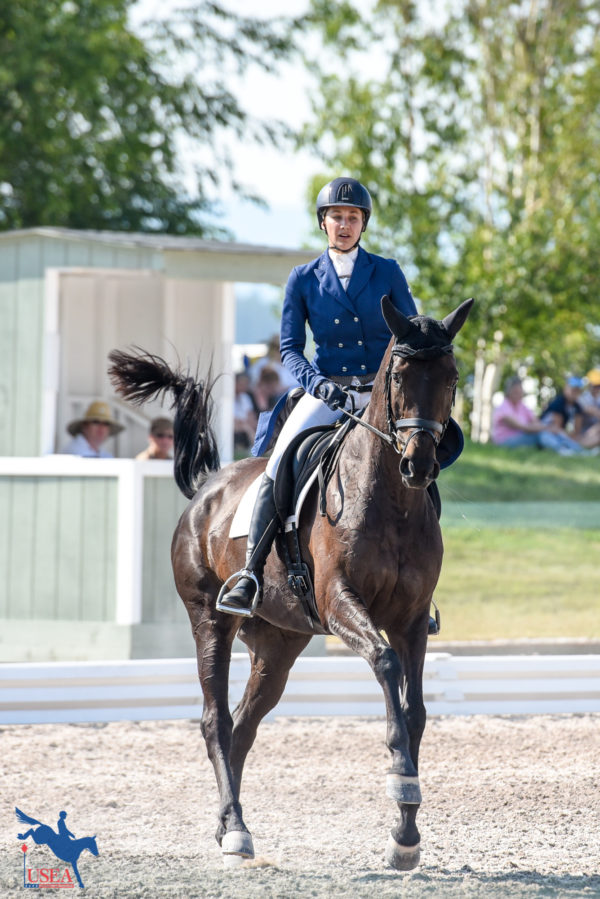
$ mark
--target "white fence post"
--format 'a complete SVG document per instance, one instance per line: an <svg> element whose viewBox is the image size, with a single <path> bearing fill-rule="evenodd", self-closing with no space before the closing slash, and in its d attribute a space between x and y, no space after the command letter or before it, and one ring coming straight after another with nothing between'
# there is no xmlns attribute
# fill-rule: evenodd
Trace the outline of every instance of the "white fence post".
<svg viewBox="0 0 600 899"><path fill-rule="evenodd" d="M142 617L142 571L143 549L143 515L144 481L142 469L134 460L120 460L118 479L117 559L116 564L116 624L127 625L139 623Z"/></svg>

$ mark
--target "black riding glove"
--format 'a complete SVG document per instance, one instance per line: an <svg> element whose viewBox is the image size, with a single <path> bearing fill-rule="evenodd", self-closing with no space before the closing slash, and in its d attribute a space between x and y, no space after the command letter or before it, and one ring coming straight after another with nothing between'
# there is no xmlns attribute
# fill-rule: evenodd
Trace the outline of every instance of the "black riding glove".
<svg viewBox="0 0 600 899"><path fill-rule="evenodd" d="M333 381L327 380L320 383L316 389L316 394L330 409L335 410L345 405L347 398L347 394L336 384Z"/></svg>

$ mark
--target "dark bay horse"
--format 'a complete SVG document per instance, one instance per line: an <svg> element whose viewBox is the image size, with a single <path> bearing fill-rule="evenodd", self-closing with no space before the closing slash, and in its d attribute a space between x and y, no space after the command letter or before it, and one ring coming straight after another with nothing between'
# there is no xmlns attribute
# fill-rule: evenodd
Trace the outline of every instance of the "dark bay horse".
<svg viewBox="0 0 600 899"><path fill-rule="evenodd" d="M392 337L374 383L371 398L362 420L370 429L357 424L345 439L327 489L327 515L320 516L315 486L305 505L299 530L302 554L311 569L321 625L369 663L384 694L387 722L386 742L392 757L386 785L387 795L398 803L399 813L388 840L385 860L396 869L409 870L418 864L420 852L416 817L421 798L418 774L418 754L426 718L422 688L430 604L441 568L443 548L436 512L426 489L438 476L440 466L435 452L451 414L458 373L451 342L467 318L474 300L465 301L440 322L423 316L405 318L384 296L381 306ZM216 612L216 599L223 582L244 564L245 540L228 538L231 522L244 491L265 468L265 458L247 458L221 468L210 423L210 383L197 382L152 354L111 352L109 374L118 392L135 403L171 391L175 399L175 476L180 489L192 500L177 525L172 544L172 563L177 590L186 607L196 643L199 677L204 697L202 731L221 795L216 837L227 862L254 856L252 839L243 819L239 797L244 763L263 717L276 706L285 688L290 669L313 635L299 602L287 586L287 573L278 536L266 565L263 601L253 619ZM236 633L248 647L252 667L243 698L231 715L228 702L228 682L232 643Z"/></svg>

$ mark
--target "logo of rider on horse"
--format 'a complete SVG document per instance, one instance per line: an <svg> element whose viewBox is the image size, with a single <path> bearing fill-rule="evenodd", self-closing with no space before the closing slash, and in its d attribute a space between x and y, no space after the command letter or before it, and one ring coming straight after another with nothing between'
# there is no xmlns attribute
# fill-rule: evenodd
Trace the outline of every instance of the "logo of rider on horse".
<svg viewBox="0 0 600 899"><path fill-rule="evenodd" d="M17 807L15 807L16 816L20 822L32 825L26 832L17 834L18 840L27 840L30 835L37 845L47 845L57 858L70 864L74 872L80 887L84 887L77 865L79 857L84 850L88 850L95 856L99 855L95 836L91 837L75 838L74 834L67 828L66 821L67 814L64 810L60 812L56 831L51 827L26 814ZM24 870L26 846L24 846Z"/></svg>

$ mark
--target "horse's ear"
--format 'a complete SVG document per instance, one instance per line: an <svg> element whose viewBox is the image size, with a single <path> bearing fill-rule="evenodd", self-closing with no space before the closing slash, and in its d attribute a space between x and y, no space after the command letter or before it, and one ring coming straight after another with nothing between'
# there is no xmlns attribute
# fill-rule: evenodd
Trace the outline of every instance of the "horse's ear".
<svg viewBox="0 0 600 899"><path fill-rule="evenodd" d="M475 299L471 298L465 301L443 319L442 324L452 339L457 334L464 324L469 314Z"/></svg>
<svg viewBox="0 0 600 899"><path fill-rule="evenodd" d="M410 333L415 327L412 322L399 311L392 303L388 295L384 295L381 300L382 312L386 323L397 340L400 340Z"/></svg>

